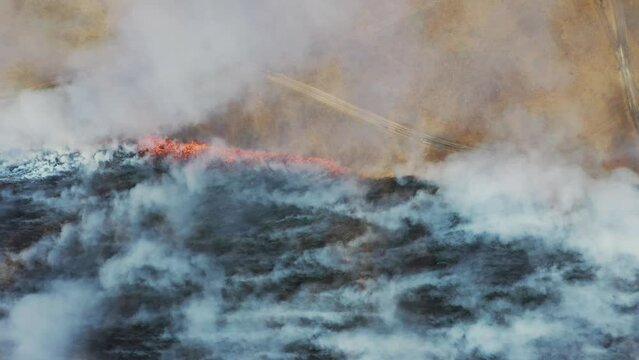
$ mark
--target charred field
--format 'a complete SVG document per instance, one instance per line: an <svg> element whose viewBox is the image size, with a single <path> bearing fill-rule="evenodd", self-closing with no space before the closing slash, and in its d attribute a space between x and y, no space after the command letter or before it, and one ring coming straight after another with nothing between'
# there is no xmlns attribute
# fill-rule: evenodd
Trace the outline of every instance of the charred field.
<svg viewBox="0 0 639 360"><path fill-rule="evenodd" d="M59 328L60 332L37 331L12 351L30 353L30 340L67 344L64 350L81 359L146 359L175 358L336 359L423 355L427 358L509 359L512 349L489 346L478 341L478 329L487 328L516 344L523 328L559 327L525 346L554 358L577 358L596 351L602 359L632 358L637 350L636 303L621 300L638 292L639 276L627 278L607 272L575 248L532 236L504 240L499 234L469 230L467 219L445 203L437 184L414 177L367 179L348 174L335 175L319 167L269 163L230 164L219 159L192 159L150 158L123 146L85 156L78 153L48 153L2 165L0 221L3 252L1 264L0 321L17 327L23 315ZM597 297L610 316L603 323L579 306L579 292Z"/></svg>
<svg viewBox="0 0 639 360"><path fill-rule="evenodd" d="M306 359L405 360L488 360L639 359L639 90L639 0L0 0L0 360L254 360Z"/></svg>

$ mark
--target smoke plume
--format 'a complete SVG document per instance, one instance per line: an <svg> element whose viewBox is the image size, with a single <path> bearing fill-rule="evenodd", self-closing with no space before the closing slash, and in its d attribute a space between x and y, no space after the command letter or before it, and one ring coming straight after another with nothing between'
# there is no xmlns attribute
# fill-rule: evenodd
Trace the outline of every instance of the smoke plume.
<svg viewBox="0 0 639 360"><path fill-rule="evenodd" d="M405 1L220 0L50 1L0 1L0 73L3 79L0 113L0 359L72 359L630 359L639 354L639 203L636 138L629 115L628 80L639 71L633 57L639 49L639 6L630 1L489 0ZM628 62L620 68L614 34L609 32L613 2L624 19Z"/></svg>

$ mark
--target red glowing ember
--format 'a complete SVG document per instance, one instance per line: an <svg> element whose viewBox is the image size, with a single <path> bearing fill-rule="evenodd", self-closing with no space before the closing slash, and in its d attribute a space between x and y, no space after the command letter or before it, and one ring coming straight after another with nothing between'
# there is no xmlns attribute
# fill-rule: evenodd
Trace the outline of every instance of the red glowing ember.
<svg viewBox="0 0 639 360"><path fill-rule="evenodd" d="M243 149L232 147L228 147L213 145L209 145L193 141L186 143L176 141L171 139L149 138L139 141L139 151L141 155L149 154L154 156L165 157L170 157L177 160L185 160L204 152L212 153L217 156L226 164L241 163L262 163L275 162L287 165L310 166L318 167L334 174L343 174L348 172L347 168L343 167L332 161L316 157L306 157L290 154L286 154L264 151Z"/></svg>
<svg viewBox="0 0 639 360"><path fill-rule="evenodd" d="M150 154L154 156L170 156L176 159L187 159L196 155L209 149L207 144L200 143L193 141L189 143L182 143L170 139L154 138L146 138L139 141L138 147L141 155Z"/></svg>

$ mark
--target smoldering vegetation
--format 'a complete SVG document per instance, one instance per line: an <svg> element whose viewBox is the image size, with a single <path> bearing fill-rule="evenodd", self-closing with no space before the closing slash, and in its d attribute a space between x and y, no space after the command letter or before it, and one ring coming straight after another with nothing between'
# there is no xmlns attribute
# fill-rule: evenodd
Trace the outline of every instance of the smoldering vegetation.
<svg viewBox="0 0 639 360"><path fill-rule="evenodd" d="M549 233L509 237L496 232L471 230L472 219L455 209L440 185L413 177L373 179L327 174L322 169L278 164L228 164L215 159L200 158L190 162L144 158L125 146L92 154L52 154L2 163L2 235L0 353L10 359L174 359L302 359L391 358L466 359L555 358L632 359L639 349L637 312L639 268L633 259L625 259L624 272L616 272L607 260L595 259L568 241L553 242Z"/></svg>
<svg viewBox="0 0 639 360"><path fill-rule="evenodd" d="M636 173L636 139L627 116L627 89L637 69L638 8L632 1L486 0L319 1L153 0L125 1L77 0L20 0L0 2L0 118L0 359L635 359L639 353L639 244L639 178ZM206 153L190 161L142 156L126 139L167 135L175 138L330 159L353 170L351 174L329 174L322 168L269 158L254 162L229 163ZM470 145L466 152L442 152L355 121L343 107L323 104L268 82L268 72L279 72L412 130ZM614 38L608 30L624 23L624 84ZM622 22L614 22L609 4L623 5Z"/></svg>
<svg viewBox="0 0 639 360"><path fill-rule="evenodd" d="M528 1L405 0L389 2L381 0L317 1L180 1L20 0L3 2L0 14L0 47L5 55L0 62L0 88L9 88L0 101L1 149L79 147L109 139L176 133L206 141L220 136L230 144L330 158L373 175L412 174L424 166L424 160L441 160L446 154L401 138L389 137L365 124L358 124L345 113L268 82L264 72L280 72L417 131L476 146L522 133L531 119L543 119L546 132L562 135L564 142L583 146L582 151L611 167L635 165L635 138L620 74L610 8L615 4L624 9L617 15L626 35L626 72L631 79L637 72L637 5L628 0Z"/></svg>

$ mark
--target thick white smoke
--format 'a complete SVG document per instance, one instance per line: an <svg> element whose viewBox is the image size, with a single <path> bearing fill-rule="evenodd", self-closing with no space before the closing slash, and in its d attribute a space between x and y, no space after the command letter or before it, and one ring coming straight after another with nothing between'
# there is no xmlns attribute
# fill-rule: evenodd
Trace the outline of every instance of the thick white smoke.
<svg viewBox="0 0 639 360"><path fill-rule="evenodd" d="M7 315L1 322L3 354L15 359L70 358L101 345L87 330L117 325L158 324L169 316L171 339L180 343L163 351L164 358L180 358L185 350L228 358L285 357L298 352L328 357L384 359L449 358L463 355L529 359L557 356L596 358L632 353L636 347L636 278L639 265L637 246L632 237L637 225L637 179L634 174L621 170L611 174L592 175L563 158L548 159L542 151L501 144L462 154L427 170L440 186L435 196L427 187L404 199L398 193L371 205L366 185L354 179L340 178L293 167L221 167L205 157L185 165L172 165L164 175L153 177L107 199L95 194L88 180L52 197L40 192L33 199L60 211L80 211L80 218L66 225L59 234L42 239L14 259L33 272L43 265L52 273L67 274L72 279L51 283L38 291L2 300ZM87 180L109 171L105 164L118 157L101 155L78 162ZM411 269L414 257L432 254L440 265L424 263L428 270ZM425 225L431 235L419 235L406 243L406 226ZM144 169L144 161L131 158L128 165ZM150 337L160 349L164 333ZM32 316L46 306L47 310L35 323ZM329 219L349 218L347 225ZM358 220L368 225L358 231ZM421 314L419 305L431 310ZM133 295L142 300L124 300Z"/></svg>
<svg viewBox="0 0 639 360"><path fill-rule="evenodd" d="M110 144L98 152L65 153L53 152L13 158L4 152L0 161L0 210L3 253L0 264L0 357L21 360L131 357L142 354L154 358L230 358L468 359L629 358L639 353L639 242L639 176L626 168L607 172L556 129L576 133L566 123L551 128L521 110L506 114L499 140L449 157L438 163L413 162L406 171L420 177L382 180L325 174L321 169L281 163L229 164L207 153L189 162L143 158L133 149ZM335 35L350 31L358 11L365 11L366 1L268 1L144 0L108 3L112 34L94 47L54 55L61 69L60 87L42 91L24 91L0 104L0 151L29 147L71 147L171 130L203 121L262 80L262 70L303 67L313 60L314 51L328 47ZM538 91L567 86L572 78L548 59L537 62L522 55L544 53L533 39L549 39L547 13L555 2L536 3L512 2L533 15L508 19L508 11L485 14L485 21L504 19L505 29L528 29L531 35L514 42L516 63L489 51L469 62L471 71L451 80L463 90L460 96L437 105L434 113L443 115L460 101L465 114L506 92L499 83L489 83L476 98L472 93L504 67L523 78L510 84L508 91L523 83ZM463 54L447 55L428 48L405 64L389 88L405 90L415 67L434 62L449 70L462 69ZM390 96L373 88L358 94L365 104ZM360 69L363 80L372 76L387 62L380 60ZM504 53L512 44L500 31L490 37ZM432 69L424 69L434 88L447 77ZM392 100L378 102L380 111L391 110L403 95L399 91ZM357 54L342 60L345 67L357 67ZM504 110L498 106L480 113L490 117ZM412 47L399 44L398 54L410 54ZM460 32L472 38L473 27ZM481 5L468 11L482 13Z"/></svg>
<svg viewBox="0 0 639 360"><path fill-rule="evenodd" d="M223 110L223 106L240 95L249 86L257 86L263 81L264 71L301 66L308 62L312 51L323 48L338 34L346 32L352 27L352 16L363 3L358 1L269 1L265 2L220 0L216 1L197 0L181 1L170 0L152 1L142 0L129 2L103 2L112 23L109 36L94 44L70 50L56 58L61 65L58 76L59 87L37 91L23 90L14 97L3 98L0 104L0 137L2 150L15 148L75 146L114 138L133 137L168 131L204 120L213 112ZM9 55L27 60L43 56L37 50L52 48L46 38L38 39L40 46L28 48L11 47L17 35L2 37ZM25 21L13 25L24 32L34 32L33 23Z"/></svg>

